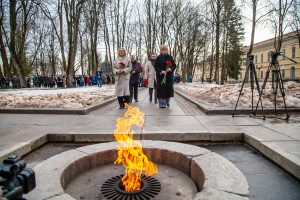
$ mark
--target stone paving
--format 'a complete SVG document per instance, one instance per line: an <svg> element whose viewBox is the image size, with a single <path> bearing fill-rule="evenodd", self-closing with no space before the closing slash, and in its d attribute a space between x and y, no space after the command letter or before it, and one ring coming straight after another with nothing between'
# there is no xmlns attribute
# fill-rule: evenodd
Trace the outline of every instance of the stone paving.
<svg viewBox="0 0 300 200"><path fill-rule="evenodd" d="M132 105L140 107L141 111L145 113L145 126L141 129L136 129L135 136L137 139L161 140L183 142L196 142L200 141L211 142L240 141L246 142L260 151L264 155L278 164L300 180L300 123L273 123L269 120L262 120L246 117L234 117L227 115L204 115L192 109L186 109L182 102L177 100L177 97L171 100L171 107L164 109L160 109L157 104L150 104L148 98L147 89L139 91L139 102ZM0 161L8 155L12 153L17 153L23 155L49 141L80 142L94 142L113 141L113 132L117 117L123 115L124 110L119 110L116 102L101 108L86 115L74 115L32 114L0 114Z"/></svg>

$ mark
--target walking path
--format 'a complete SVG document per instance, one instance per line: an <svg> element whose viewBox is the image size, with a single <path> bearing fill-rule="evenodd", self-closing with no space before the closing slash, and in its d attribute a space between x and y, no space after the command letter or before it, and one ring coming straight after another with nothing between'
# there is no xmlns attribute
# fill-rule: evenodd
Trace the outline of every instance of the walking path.
<svg viewBox="0 0 300 200"><path fill-rule="evenodd" d="M226 115L209 116L183 109L185 106L179 101L175 99L171 99L171 107L163 109L158 108L158 104L150 104L147 90L144 89L139 91L139 103L133 103L133 106L138 106L145 115L145 123L142 129L135 128L135 136L137 139L162 140L182 142L217 142L242 141L251 145L257 149L266 156L300 179L300 123L286 123L274 124L267 120L265 121L247 117L233 117ZM123 115L124 110L119 110L116 101L87 115L62 115L40 114L0 114L0 161L8 155L12 153L23 155L49 141L86 142L97 142L114 141L113 132L117 118Z"/></svg>

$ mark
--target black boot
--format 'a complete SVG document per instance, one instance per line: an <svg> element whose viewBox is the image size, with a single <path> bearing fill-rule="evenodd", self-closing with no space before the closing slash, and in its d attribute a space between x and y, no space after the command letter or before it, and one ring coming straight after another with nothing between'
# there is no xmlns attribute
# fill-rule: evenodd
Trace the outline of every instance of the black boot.
<svg viewBox="0 0 300 200"><path fill-rule="evenodd" d="M154 85L154 95L155 105L158 101L157 94L157 85L155 80Z"/></svg>
<svg viewBox="0 0 300 200"><path fill-rule="evenodd" d="M151 104L152 100L153 88L149 88L149 97L150 95L149 100Z"/></svg>
<svg viewBox="0 0 300 200"><path fill-rule="evenodd" d="M128 104L130 103L130 96L124 96L123 103L123 104L125 108L125 103Z"/></svg>
<svg viewBox="0 0 300 200"><path fill-rule="evenodd" d="M119 109L123 109L125 107L124 104L123 97L118 97L119 107Z"/></svg>

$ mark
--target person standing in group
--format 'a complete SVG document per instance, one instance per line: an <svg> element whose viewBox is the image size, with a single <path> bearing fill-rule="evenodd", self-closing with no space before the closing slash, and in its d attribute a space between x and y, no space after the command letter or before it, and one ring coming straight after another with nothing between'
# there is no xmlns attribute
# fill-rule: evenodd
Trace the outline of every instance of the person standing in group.
<svg viewBox="0 0 300 200"><path fill-rule="evenodd" d="M100 87L102 87L102 70L98 69L96 73L97 86Z"/></svg>
<svg viewBox="0 0 300 200"><path fill-rule="evenodd" d="M136 61L136 59L135 55L131 55L130 57L130 61L132 68L130 72L130 80L129 84L130 94L130 101L131 103L134 96L135 102L138 102L138 91L139 79L139 75L142 71L141 65L140 63Z"/></svg>
<svg viewBox="0 0 300 200"><path fill-rule="evenodd" d="M130 61L126 55L126 51L125 48L119 48L117 57L114 62L113 65L113 72L115 76L115 94L118 98L119 105L120 107L118 108L122 109L125 107L125 103L129 103L129 94L130 96L129 87L129 83L131 67Z"/></svg>
<svg viewBox="0 0 300 200"><path fill-rule="evenodd" d="M176 68L176 65L172 56L168 54L168 49L167 45L162 45L161 44L160 49L161 54L156 58L154 67L155 67L157 82L157 96L159 103L159 107L161 108L165 108L170 106L170 97L174 97L173 80L173 74Z"/></svg>
<svg viewBox="0 0 300 200"><path fill-rule="evenodd" d="M157 85L156 76L156 72L154 66L156 58L156 54L154 53L153 52L150 56L150 60L145 64L145 75L144 79L146 79L148 85L147 86L149 89L149 99L150 103L152 102L153 98L153 89L154 91L154 102L157 103L157 91L156 89Z"/></svg>

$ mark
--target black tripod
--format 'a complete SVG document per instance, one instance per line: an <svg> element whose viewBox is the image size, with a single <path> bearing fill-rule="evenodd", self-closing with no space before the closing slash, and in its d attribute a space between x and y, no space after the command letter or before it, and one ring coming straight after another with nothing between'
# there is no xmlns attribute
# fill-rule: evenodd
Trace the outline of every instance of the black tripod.
<svg viewBox="0 0 300 200"><path fill-rule="evenodd" d="M234 117L239 100L245 83L248 77L247 76L247 75L250 69L250 77L251 93L251 106L252 110L251 111L251 115L256 116L256 109L254 113L253 99L254 81L255 81L257 91L260 93L260 90L257 75L254 63L253 64L254 57L253 55L249 55L248 60L248 64L246 70L245 75L240 91L237 102L236 103L234 111L232 115L232 117ZM265 119L263 107L261 102L262 111L263 115L263 119Z"/></svg>
<svg viewBox="0 0 300 200"><path fill-rule="evenodd" d="M278 61L278 56L280 55L292 61L293 62L297 63L297 62L281 54L281 52L271 52L271 61L268 67L264 81L262 86L262 90L261 90L259 95L259 99L257 103L255 113L253 114L256 114L259 102L262 102L262 95L266 85L267 81L269 77L270 72L272 69L272 93L274 96L274 117L277 113L277 92L279 86L279 88L283 99L286 116L286 118L284 119L288 120L290 116L288 113L288 112L285 99L285 94L283 82L282 78Z"/></svg>

